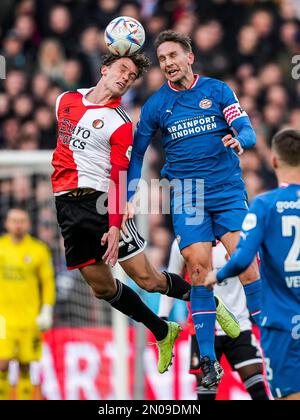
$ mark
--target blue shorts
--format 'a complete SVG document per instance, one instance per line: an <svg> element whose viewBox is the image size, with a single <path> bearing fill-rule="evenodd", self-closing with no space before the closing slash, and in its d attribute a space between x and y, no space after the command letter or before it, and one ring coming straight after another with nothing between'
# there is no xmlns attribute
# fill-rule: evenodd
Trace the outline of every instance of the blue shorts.
<svg viewBox="0 0 300 420"><path fill-rule="evenodd" d="M261 330L261 345L264 352L267 378L272 394L275 398L281 398L295 393L300 392L300 338L296 339L292 337L292 332L262 327Z"/></svg>
<svg viewBox="0 0 300 420"><path fill-rule="evenodd" d="M184 183L177 180L173 187L171 198L171 206L174 230L179 246L180 250L194 243L201 242L213 242L221 237L228 232L240 230L244 219L248 210L247 193L242 181L220 185L215 187L204 187L199 180L193 180L193 184Z"/></svg>

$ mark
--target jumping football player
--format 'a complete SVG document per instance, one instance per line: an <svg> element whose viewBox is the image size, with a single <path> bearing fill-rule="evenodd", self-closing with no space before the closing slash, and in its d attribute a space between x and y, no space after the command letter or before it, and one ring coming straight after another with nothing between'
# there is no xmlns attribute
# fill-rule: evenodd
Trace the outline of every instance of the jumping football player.
<svg viewBox="0 0 300 420"><path fill-rule="evenodd" d="M232 90L224 83L218 80L199 76L193 73L192 66L194 59L190 38L172 31L163 31L156 40L156 50L161 69L167 80L163 86L147 100L142 109L140 121L135 136L128 176L128 201L132 199L136 189L131 190L132 182L140 179L144 154L158 128L162 133L162 141L166 156L166 162L161 174L174 184L171 199L171 209L175 234L178 240L181 252L186 262L192 285L191 298L191 306L195 325L204 327L196 329L197 338L201 352L201 363L204 374L203 385L207 387L214 386L219 383L222 371L216 359L214 348L214 329L216 318L216 307L213 292L204 287L203 282L207 273L211 268L211 253L212 243L219 238L229 254L232 254L238 242L240 229L247 210L247 196L240 169L238 155L255 144L255 135L249 119ZM255 262L240 277L246 295L248 308L252 316L259 318L261 286L257 264ZM185 195L184 191L187 178L191 181L189 190Z"/></svg>

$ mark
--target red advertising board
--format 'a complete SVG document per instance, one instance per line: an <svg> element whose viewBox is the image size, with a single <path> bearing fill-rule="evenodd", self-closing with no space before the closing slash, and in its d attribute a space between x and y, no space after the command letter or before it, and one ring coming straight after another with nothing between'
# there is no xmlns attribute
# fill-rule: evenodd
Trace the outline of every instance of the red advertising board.
<svg viewBox="0 0 300 420"><path fill-rule="evenodd" d="M69 400L82 399L104 400L115 399L116 375L114 375L116 358L118 357L113 338L113 330L109 328L56 328L45 334L44 352L39 374L40 374L43 386L43 393L46 399L65 399ZM176 343L173 364L169 371L162 375L157 372L157 351L156 346L147 345L144 353L145 381L145 400L175 400L196 399L194 375L188 374L189 360L189 345L188 334L185 329ZM219 388L218 399L250 399L237 374L232 372L226 361L222 361L226 372ZM129 331L128 341L129 385L131 395L133 399L134 363L134 331L132 327ZM154 340L149 336L149 342Z"/></svg>

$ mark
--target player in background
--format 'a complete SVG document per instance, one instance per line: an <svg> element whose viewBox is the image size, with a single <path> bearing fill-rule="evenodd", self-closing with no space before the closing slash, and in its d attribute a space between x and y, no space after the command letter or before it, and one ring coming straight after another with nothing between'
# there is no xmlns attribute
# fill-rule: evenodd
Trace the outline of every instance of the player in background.
<svg viewBox="0 0 300 420"><path fill-rule="evenodd" d="M16 359L19 363L19 377L16 392L17 399L28 400L33 398L33 386L30 380L30 363L39 360L42 354L42 348L41 331L45 331L52 326L53 307L55 299L55 282L51 255L47 246L30 235L30 220L27 212L19 208L14 208L8 211L5 223L7 234L0 237L0 317L2 321L2 334L0 334L0 400L10 399L11 395L8 373L10 360Z"/></svg>
<svg viewBox="0 0 300 420"><path fill-rule="evenodd" d="M256 138L248 116L240 106L237 98L232 90L224 83L218 80L193 74L192 66L194 59L190 38L172 31L164 31L156 38L156 50L161 69L167 80L163 86L147 100L142 109L140 121L135 136L128 176L128 201L132 199L135 192L132 184L139 180L145 152L158 128L162 133L162 142L166 155L166 162L161 175L174 182L171 197L171 209L175 233L191 279L191 305L194 323L203 328L197 328L197 338L201 352L201 363L204 374L203 385L207 387L214 386L219 383L222 371L216 359L214 348L214 327L216 319L216 307L213 292L204 287L203 282L207 273L211 268L211 248L215 239L220 239L229 254L233 253L238 241L240 229L247 210L247 195L241 175L238 155L255 144ZM254 261L252 265L240 276L245 292L248 307L252 316L258 318L261 294L261 285L257 265ZM186 179L192 180L193 185L186 194L184 190ZM127 216L132 211L128 203Z"/></svg>
<svg viewBox="0 0 300 420"><path fill-rule="evenodd" d="M263 363L261 353L257 343L256 338L252 332L252 324L249 318L249 312L246 305L246 300L244 292L238 277L227 279L219 286L215 286L215 293L235 315L240 323L241 333L237 338L233 339L226 336L217 321L215 329L215 350L219 363L224 353L233 370L238 372L246 388L253 400L269 400L265 386L263 374ZM197 400L216 400L217 386L207 389L201 385L202 378L200 366L200 355L194 325L192 319L189 304L188 306L189 312L187 325L191 338L190 367L190 373L196 375L197 387ZM184 259L180 253L178 245L175 239L172 245L168 269L180 275L184 272L185 265ZM219 241L212 251L213 268L220 269L225 265L228 255L223 245ZM161 296L158 315L164 319L168 319L174 300L166 296Z"/></svg>
<svg viewBox="0 0 300 420"><path fill-rule="evenodd" d="M246 269L255 255L259 250L261 263L260 268L262 280L262 288L263 294L261 318L261 342L266 362L267 378L270 385L272 394L277 398L300 400L300 345L299 324L300 302L300 134L297 130L286 129L276 134L272 141L272 164L278 180L279 187L269 192L259 195L253 202L243 223L240 241L237 250L225 266L218 272L211 272L206 276L205 285L210 288L217 283L221 283L224 279L237 275Z"/></svg>
<svg viewBox="0 0 300 420"><path fill-rule="evenodd" d="M156 338L159 350L158 371L163 374L171 362L173 344L179 333L181 327L176 323L163 321L147 307L133 290L113 277L108 264L114 265L118 259L128 275L146 290L159 292L183 299L188 299L190 287L183 279L173 273L157 273L146 258L143 252L145 243L136 230L133 221L129 221L126 226L127 236L122 234L120 240L120 230L126 199L126 183L122 182L122 175L126 174L130 159L133 137L132 124L128 116L120 106L121 98L149 66L149 61L142 53L127 57L114 56L110 54L103 61L100 80L96 86L88 89L79 89L75 92L65 92L58 97L56 105L59 135L52 162L54 169L52 183L56 201L57 216L64 241L68 270L78 268L97 298L106 300L114 308L150 329Z"/></svg>

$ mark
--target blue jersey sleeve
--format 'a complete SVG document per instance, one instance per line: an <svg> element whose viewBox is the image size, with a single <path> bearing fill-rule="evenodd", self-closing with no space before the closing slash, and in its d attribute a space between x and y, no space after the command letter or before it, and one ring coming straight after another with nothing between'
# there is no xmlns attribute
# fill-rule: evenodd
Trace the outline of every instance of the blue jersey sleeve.
<svg viewBox="0 0 300 420"><path fill-rule="evenodd" d="M239 103L238 98L232 90L227 84L223 83L222 97L221 104L223 114L229 126L234 128L238 134L236 137L239 141L242 147L245 149L251 148L256 142L256 136L247 113L243 109Z"/></svg>
<svg viewBox="0 0 300 420"><path fill-rule="evenodd" d="M141 177L142 166L145 153L152 139L158 128L158 122L156 116L156 112L155 108L152 104L152 101L148 100L143 107L141 113L140 120L138 124L135 132L132 153L128 171L127 186L127 200L129 201L133 198L138 184Z"/></svg>
<svg viewBox="0 0 300 420"><path fill-rule="evenodd" d="M266 215L264 204L260 198L256 198L251 206L248 213L243 222L240 242L235 253L231 257L227 264L217 273L217 278L218 282L222 282L225 278L233 277L238 275L247 269L254 259L263 241L264 235L264 230Z"/></svg>

